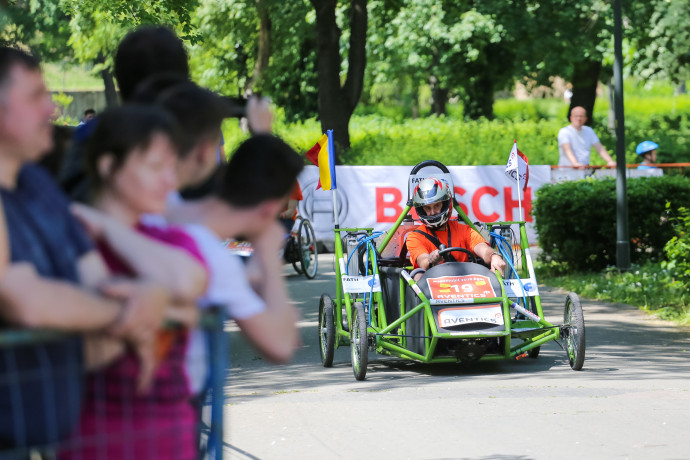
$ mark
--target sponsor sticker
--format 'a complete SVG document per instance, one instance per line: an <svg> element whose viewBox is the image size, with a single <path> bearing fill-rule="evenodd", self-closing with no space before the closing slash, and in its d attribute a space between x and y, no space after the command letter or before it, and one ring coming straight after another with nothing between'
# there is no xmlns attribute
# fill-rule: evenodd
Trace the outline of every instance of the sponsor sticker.
<svg viewBox="0 0 690 460"><path fill-rule="evenodd" d="M476 307L460 307L441 309L438 313L438 324L443 328L451 328L467 324L480 323L487 323L497 325L504 325L502 309L498 303L492 305Z"/></svg>
<svg viewBox="0 0 690 460"><path fill-rule="evenodd" d="M533 277L528 279L523 279L519 280L515 279L504 279L503 281L505 290L508 297L519 297L528 296L530 297L539 295L537 284ZM522 288L520 285L520 281L522 282ZM524 287L524 293L522 292Z"/></svg>
<svg viewBox="0 0 690 460"><path fill-rule="evenodd" d="M379 275L359 276L355 276L343 275L341 278L344 292L351 293L361 293L380 292L381 290Z"/></svg>

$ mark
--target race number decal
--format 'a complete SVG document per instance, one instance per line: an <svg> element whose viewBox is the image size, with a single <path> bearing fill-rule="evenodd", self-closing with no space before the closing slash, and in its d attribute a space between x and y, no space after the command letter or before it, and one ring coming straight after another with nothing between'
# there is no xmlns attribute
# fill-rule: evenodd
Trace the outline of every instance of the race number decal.
<svg viewBox="0 0 690 460"><path fill-rule="evenodd" d="M496 296L488 277L480 275L463 275L461 276L447 276L436 278L427 279L428 286L434 303L462 303L463 300L478 298L487 298Z"/></svg>
<svg viewBox="0 0 690 460"><path fill-rule="evenodd" d="M496 325L504 325L502 309L499 304L490 305L475 307L465 307L447 308L443 309L438 312L438 323L442 328L449 329L467 324L480 323L486 323Z"/></svg>

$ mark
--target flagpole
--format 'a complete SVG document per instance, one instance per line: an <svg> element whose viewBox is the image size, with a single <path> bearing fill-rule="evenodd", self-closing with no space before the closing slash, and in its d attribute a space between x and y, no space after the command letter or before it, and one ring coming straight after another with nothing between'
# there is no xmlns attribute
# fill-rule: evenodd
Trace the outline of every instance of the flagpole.
<svg viewBox="0 0 690 460"><path fill-rule="evenodd" d="M521 192L520 181L520 164L517 146L517 142L518 141L514 140L514 144L516 167L516 177L517 183L518 201L519 217L519 221L523 220L522 206L521 201L521 195L520 190Z"/></svg>
<svg viewBox="0 0 690 460"><path fill-rule="evenodd" d="M339 215L337 207L337 189L333 189L334 190L331 190L332 194L333 206L334 220L335 224L335 228L339 228Z"/></svg>
<svg viewBox="0 0 690 460"><path fill-rule="evenodd" d="M516 177L517 175L517 189L518 195L519 215L519 221L523 221L523 215L522 211L521 196L520 178L519 163L519 159L517 162L518 167Z"/></svg>
<svg viewBox="0 0 690 460"><path fill-rule="evenodd" d="M333 137L333 130L326 130L327 137L328 163L330 174L330 189L332 193L333 208L335 228L339 228L340 225L339 220L339 215L337 207L337 190L335 168L335 147Z"/></svg>

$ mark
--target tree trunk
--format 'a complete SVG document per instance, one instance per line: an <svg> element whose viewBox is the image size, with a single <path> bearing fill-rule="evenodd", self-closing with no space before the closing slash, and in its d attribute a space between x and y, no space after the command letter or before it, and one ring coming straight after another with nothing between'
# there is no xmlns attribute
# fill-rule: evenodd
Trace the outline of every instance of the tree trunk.
<svg viewBox="0 0 690 460"><path fill-rule="evenodd" d="M587 120L586 124L592 126L592 115L596 97L596 92L602 65L600 61L584 61L576 64L572 79L573 93L568 112L568 119L573 108L579 106L585 108L587 115Z"/></svg>
<svg viewBox="0 0 690 460"><path fill-rule="evenodd" d="M259 37L257 53L257 59L252 76L247 82L245 86L245 93L250 90L253 90L255 85L260 82L261 76L268 67L271 54L270 41L270 34L272 26L265 0L256 0L257 13L260 21L259 26Z"/></svg>
<svg viewBox="0 0 690 460"><path fill-rule="evenodd" d="M319 82L318 107L322 130L332 129L338 157L339 151L350 149L349 121L362 93L366 56L367 6L366 0L352 0L350 11L350 36L348 60L348 70L344 85L341 86L340 77L341 59L339 45L341 31L337 26L335 12L338 0L310 0L316 12L316 32Z"/></svg>
<svg viewBox="0 0 690 460"><path fill-rule="evenodd" d="M119 102L114 80L112 73L110 69L105 66L100 73L104 83L106 103L106 105L108 108L117 106ZM105 64L105 59L103 55L99 54L96 60L97 63L101 64Z"/></svg>
<svg viewBox="0 0 690 460"><path fill-rule="evenodd" d="M449 90L445 88L442 88L436 76L432 75L429 79L430 88L431 92L431 113L437 116L446 115L446 108Z"/></svg>
<svg viewBox="0 0 690 460"><path fill-rule="evenodd" d="M415 119L419 118L419 84L413 83L412 93L411 97L412 101L411 102L412 118Z"/></svg>
<svg viewBox="0 0 690 460"><path fill-rule="evenodd" d="M474 78L465 92L463 112L465 118L475 120L484 117L488 119L493 119L494 85L494 81L492 77L487 75L482 75Z"/></svg>

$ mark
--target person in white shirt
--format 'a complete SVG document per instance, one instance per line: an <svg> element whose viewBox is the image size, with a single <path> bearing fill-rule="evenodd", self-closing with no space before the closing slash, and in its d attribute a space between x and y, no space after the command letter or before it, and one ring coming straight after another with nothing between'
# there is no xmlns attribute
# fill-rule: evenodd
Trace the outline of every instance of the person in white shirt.
<svg viewBox="0 0 690 460"><path fill-rule="evenodd" d="M559 154L559 166L571 166L577 169L585 169L590 163L590 157L592 146L606 162L607 167L615 167L616 164L598 138L593 129L583 124L587 121L586 110L582 107L573 107L569 118L572 124L559 130L558 136Z"/></svg>

